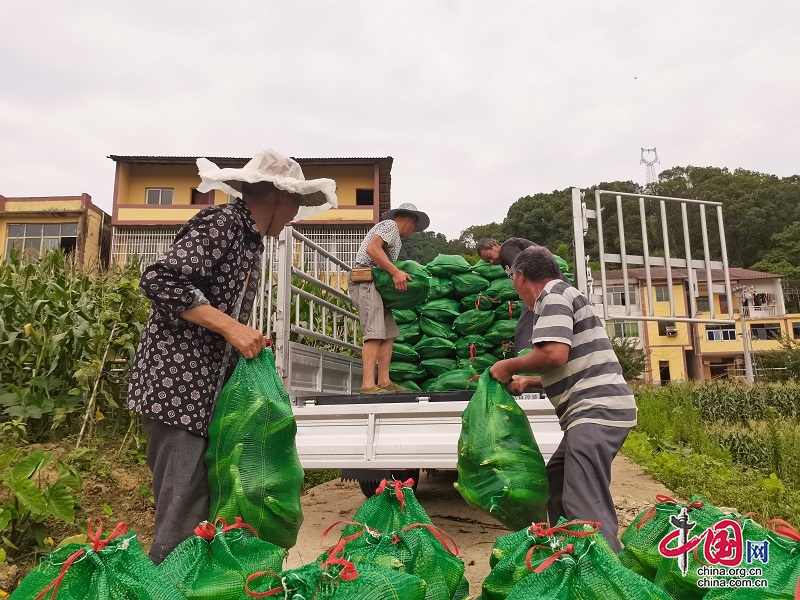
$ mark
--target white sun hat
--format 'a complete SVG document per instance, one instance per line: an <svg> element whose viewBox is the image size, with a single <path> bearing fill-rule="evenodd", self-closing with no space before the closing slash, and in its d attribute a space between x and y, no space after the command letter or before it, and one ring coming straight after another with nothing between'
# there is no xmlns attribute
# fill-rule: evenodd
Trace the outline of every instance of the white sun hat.
<svg viewBox="0 0 800 600"><path fill-rule="evenodd" d="M237 198L241 198L242 183L270 182L280 189L300 198L300 208L294 220L301 220L319 212L338 206L335 180L323 178L306 181L301 168L296 161L273 150L269 149L256 154L243 168L222 168L205 158L197 158L198 173L202 180L197 189L202 193L217 189Z"/></svg>
<svg viewBox="0 0 800 600"><path fill-rule="evenodd" d="M386 220L393 219L398 212L410 213L417 217L417 221L414 232L419 232L425 230L430 224L430 219L427 214L417 209L416 205L409 203L402 203L397 208L389 210L383 213L382 220Z"/></svg>

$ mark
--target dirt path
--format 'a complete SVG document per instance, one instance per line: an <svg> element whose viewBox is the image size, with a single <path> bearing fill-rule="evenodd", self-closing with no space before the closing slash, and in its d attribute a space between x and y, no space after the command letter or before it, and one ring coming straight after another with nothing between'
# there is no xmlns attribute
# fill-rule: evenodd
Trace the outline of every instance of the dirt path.
<svg viewBox="0 0 800 600"><path fill-rule="evenodd" d="M436 525L448 532L457 542L466 565L466 573L472 597L480 593L482 580L489 574L489 556L495 539L510 532L486 514L467 505L452 485L456 475L454 471L443 471L430 478L423 474L416 495ZM338 539L334 530L322 545L320 539L325 529L337 521L351 518L356 510L365 500L357 484L335 480L312 489L302 500L305 518L296 547L289 551L287 567L292 568L308 563ZM612 491L618 511L622 531L638 513L652 503L656 494L670 494L669 490L646 474L624 456L618 456L612 466Z"/></svg>

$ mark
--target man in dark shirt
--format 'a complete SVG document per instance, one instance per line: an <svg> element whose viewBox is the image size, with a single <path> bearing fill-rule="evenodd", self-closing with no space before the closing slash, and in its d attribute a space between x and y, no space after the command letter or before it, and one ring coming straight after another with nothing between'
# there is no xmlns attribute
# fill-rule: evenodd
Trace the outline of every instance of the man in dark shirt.
<svg viewBox="0 0 800 600"><path fill-rule="evenodd" d="M275 236L298 215L305 216L337 205L335 181L327 179L305 181L298 163L271 150L260 153L241 169L220 169L205 159L198 159L202 192L219 189L238 199L228 204L211 206L201 211L180 229L172 246L143 273L139 288L152 302L152 312L144 328L132 369L127 407L140 415L148 435L147 462L153 473L153 491L156 504L155 534L149 557L158 565L179 543L191 536L198 523L209 518L209 492L205 459L207 431L219 392L231 374L240 354L248 359L256 357L267 344L262 332L247 326L259 284L264 235Z"/></svg>

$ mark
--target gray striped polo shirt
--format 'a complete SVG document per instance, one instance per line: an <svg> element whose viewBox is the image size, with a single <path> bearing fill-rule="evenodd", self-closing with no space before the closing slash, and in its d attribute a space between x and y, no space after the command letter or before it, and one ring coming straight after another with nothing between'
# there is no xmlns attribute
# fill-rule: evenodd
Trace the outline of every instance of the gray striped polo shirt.
<svg viewBox="0 0 800 600"><path fill-rule="evenodd" d="M535 304L532 337L533 344L552 341L570 345L568 361L556 370L541 374L541 381L547 395L555 408L563 431L583 422L618 427L633 427L637 421L637 410L632 390L622 376L622 370L601 320L586 299L577 289L560 280L551 280L545 287Z"/></svg>

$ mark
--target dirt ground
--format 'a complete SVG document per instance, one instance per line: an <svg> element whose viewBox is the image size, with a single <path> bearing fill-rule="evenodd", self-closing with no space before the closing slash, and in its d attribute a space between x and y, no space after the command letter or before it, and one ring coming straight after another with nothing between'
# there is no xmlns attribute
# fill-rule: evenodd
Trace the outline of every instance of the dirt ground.
<svg viewBox="0 0 800 600"><path fill-rule="evenodd" d="M439 471L430 476L423 472L417 491L417 497L435 524L451 535L458 545L466 566L466 573L472 597L479 595L482 581L489 572L488 558L495 539L510 532L486 514L467 505L452 485L456 476L455 471ZM143 547L147 551L152 540L154 519L154 508L148 497L142 497L140 486L150 486L150 473L146 466L126 461L125 467L113 468L105 478L86 478L82 498L82 509L78 516L83 520L97 516L103 517L104 530L112 530L118 521L124 521L132 531L136 531ZM313 488L302 498L305 520L299 534L297 546L288 552L286 567L291 568L310 562L338 539L336 530L322 544L321 537L324 530L337 521L351 518L356 510L365 500L357 484L334 480ZM612 469L612 491L617 508L622 531L638 513L652 503L656 494L670 494L669 490L644 473L624 456L617 456ZM0 562L0 590L11 590L17 581L32 565L21 565L21 569ZM61 531L52 531L56 543L65 537L78 533L77 527L66 527Z"/></svg>

